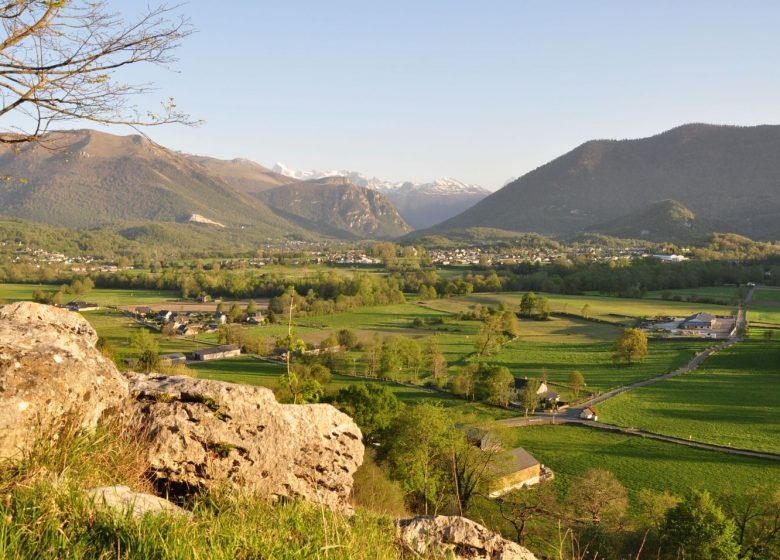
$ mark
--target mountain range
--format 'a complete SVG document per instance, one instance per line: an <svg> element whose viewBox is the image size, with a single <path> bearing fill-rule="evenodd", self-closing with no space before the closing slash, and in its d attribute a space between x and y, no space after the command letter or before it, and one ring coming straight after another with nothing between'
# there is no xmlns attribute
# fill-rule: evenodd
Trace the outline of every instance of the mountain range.
<svg viewBox="0 0 780 560"><path fill-rule="evenodd" d="M39 143L0 146L0 215L69 228L106 228L128 239L190 241L200 247L249 246L270 239L355 239L378 238L435 239L500 236L504 239L530 232L560 239L594 232L617 237L688 243L706 238L713 232L734 233L757 239L780 239L780 125L741 127L690 124L641 140L593 140L514 180L495 193L448 178L428 183L390 182L348 171L296 172L279 164L271 169L245 159L223 160L171 151L138 135L120 136L86 130L55 132Z"/></svg>
<svg viewBox="0 0 780 560"><path fill-rule="evenodd" d="M466 184L456 179L444 177L430 182L394 182L367 176L359 172L343 170L317 171L295 171L278 162L272 169L277 174L302 181L332 177L345 177L356 185L374 190L384 194L395 207L407 223L415 229L427 228L459 214L489 195L489 191L477 185Z"/></svg>
<svg viewBox="0 0 780 560"><path fill-rule="evenodd" d="M109 227L135 239L147 236L167 238L202 237L204 228L210 228L213 235L232 239L236 231L249 238L340 238L393 237L408 232L410 228L381 194L343 180L305 182L296 181L248 160L224 160L175 152L154 144L140 135L118 136L90 130L53 132L40 143L0 146L0 171L6 180L0 184L0 215L72 228ZM197 226L183 234L177 226ZM288 197L278 189L289 190Z"/></svg>
<svg viewBox="0 0 780 560"><path fill-rule="evenodd" d="M531 232L560 237L587 231L598 231L659 239L679 238L687 231L687 240L710 231L732 232L759 239L780 239L780 125L745 127L690 124L651 137L632 140L598 140L590 141L515 180L462 213L423 233L445 235L447 231L461 231L469 228L488 227L520 232Z"/></svg>

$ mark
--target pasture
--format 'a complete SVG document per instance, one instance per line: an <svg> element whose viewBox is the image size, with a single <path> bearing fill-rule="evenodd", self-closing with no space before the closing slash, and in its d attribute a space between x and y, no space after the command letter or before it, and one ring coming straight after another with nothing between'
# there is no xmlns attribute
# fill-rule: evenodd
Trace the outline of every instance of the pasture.
<svg viewBox="0 0 780 560"><path fill-rule="evenodd" d="M647 292L644 298L655 299L661 299L668 295L675 296L679 296L683 298L708 298L722 300L731 304L737 304L740 296L740 291L738 287L734 286L712 286L705 287L665 290Z"/></svg>
<svg viewBox="0 0 780 560"><path fill-rule="evenodd" d="M577 315L582 315L616 324L632 326L638 319L656 316L686 316L701 311L717 314L732 314L735 308L731 306L647 299L632 299L593 295L538 294L548 298L552 311ZM524 292L509 292L505 293L482 293L448 299L430 301L431 308L455 313L468 310L474 304L489 305L505 304L511 309L518 308Z"/></svg>
<svg viewBox="0 0 780 560"><path fill-rule="evenodd" d="M748 319L752 324L758 324L768 326L780 326L780 288L761 287L756 289L752 300L749 306Z"/></svg>
<svg viewBox="0 0 780 560"><path fill-rule="evenodd" d="M753 450L780 453L780 420L777 415L780 404L780 392L776 389L780 381L780 341L763 339L763 330L753 328L749 339L711 357L696 371L656 384L625 393L599 405L599 415L601 421L663 434L721 445Z"/></svg>
<svg viewBox="0 0 780 560"><path fill-rule="evenodd" d="M592 468L601 468L611 471L628 490L632 498L643 488L659 491L667 490L682 496L694 488L706 489L718 493L728 489L743 492L760 483L780 486L780 462L731 455L599 430L582 426L561 425L555 426L546 425L520 428L503 428L499 432L507 447L524 447L542 463L552 468L556 475L556 481L564 491L575 477Z"/></svg>
<svg viewBox="0 0 780 560"><path fill-rule="evenodd" d="M584 372L589 390L601 391L668 372L682 365L711 343L703 340L651 341L649 356L641 362L631 365L613 362L612 351L614 342L624 326L588 320L573 316L554 316L548 321L520 320L520 338L504 345L501 350L486 360L507 367L517 376L539 377L545 370L552 382L566 383L570 372L576 369ZM353 330L364 343L370 342L376 333L382 336L399 335L416 339L421 342L434 335L453 372L475 358L475 341L482 322L472 320L458 320L456 313L468 310L474 303L474 296L453 298L359 309L335 315L296 318L295 334L310 344L318 344L331 333L345 328ZM250 328L254 332L273 338L285 336L287 327L284 323ZM639 300L618 300L609 304L627 312L632 305L646 306L655 302ZM216 338L214 334L201 336L202 340L214 342ZM429 322L422 326L414 326L415 319ZM489 296L484 294L478 298L485 304Z"/></svg>
<svg viewBox="0 0 780 560"><path fill-rule="evenodd" d="M649 341L649 354L643 361L632 364L618 363L613 362L613 341L587 344L568 344L564 342L536 343L526 341L522 338L507 345L490 361L498 365L507 366L516 377L539 377L544 369L547 373L549 380L558 383L567 383L569 374L576 369L583 373L589 391L604 391L641 380L657 376L674 370L688 362L696 353L708 347L711 343L699 340L660 341L654 340Z"/></svg>
<svg viewBox="0 0 780 560"><path fill-rule="evenodd" d="M170 301L176 301L180 300L180 293L173 291L136 289L138 290L120 289L107 289L95 288L85 295L72 295L67 299L88 301L104 306L135 305L142 305ZM0 301L14 302L32 300L32 294L37 290L59 290L59 285L35 284L0 284Z"/></svg>

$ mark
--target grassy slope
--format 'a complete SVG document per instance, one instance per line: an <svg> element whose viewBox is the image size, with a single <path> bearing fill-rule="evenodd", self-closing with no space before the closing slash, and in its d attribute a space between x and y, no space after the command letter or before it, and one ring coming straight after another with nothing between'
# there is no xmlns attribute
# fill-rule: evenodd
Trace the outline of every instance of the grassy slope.
<svg viewBox="0 0 780 560"><path fill-rule="evenodd" d="M753 329L750 339L714 356L696 371L670 380L621 395L599 406L600 420L606 422L699 441L748 449L780 453L780 421L777 416L780 405L780 393L777 389L780 378L780 342L763 340L761 330Z"/></svg>
<svg viewBox="0 0 780 560"><path fill-rule="evenodd" d="M613 472L634 496L642 487L661 491L666 489L681 496L693 488L702 488L717 492L732 488L743 491L754 486L758 482L780 485L780 463L764 460L734 456L626 435L616 434L579 426L536 426L538 427L505 429L503 435L508 445L524 447L544 464L551 467L564 490L573 478L590 468L602 468Z"/></svg>
<svg viewBox="0 0 780 560"><path fill-rule="evenodd" d="M115 289L94 289L85 296L72 295L71 299L83 300L105 306L137 304L141 305L176 300L180 298L177 292L161 290L137 290ZM48 285L22 284L0 284L0 299L10 302L31 300L33 292L37 290L56 290L60 286Z"/></svg>
<svg viewBox="0 0 780 560"><path fill-rule="evenodd" d="M749 306L748 318L751 323L760 323L770 325L780 325L780 288L758 288Z"/></svg>
<svg viewBox="0 0 780 560"><path fill-rule="evenodd" d="M0 504L0 558L9 560L71 558L82 559L113 558L190 560L194 558L220 560L263 558L284 560L303 558L329 558L335 560L387 560L401 558L395 540L395 531L390 518L359 508L353 518L308 504L288 501L273 505L264 499L218 492L194 498L188 505L193 517L146 516L136 522L130 517L109 513L89 502L82 491L87 488L123 484L139 491L149 491L149 482L144 475L146 465L144 445L134 430L122 425L101 425L93 436L65 430L56 443L37 446L32 456L14 465L6 463L0 466L0 492L4 497Z"/></svg>

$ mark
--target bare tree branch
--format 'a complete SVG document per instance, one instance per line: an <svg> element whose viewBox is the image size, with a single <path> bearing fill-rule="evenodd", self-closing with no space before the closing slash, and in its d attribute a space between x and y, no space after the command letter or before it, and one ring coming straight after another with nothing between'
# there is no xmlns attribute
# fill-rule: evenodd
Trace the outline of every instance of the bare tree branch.
<svg viewBox="0 0 780 560"><path fill-rule="evenodd" d="M193 32L188 18L176 16L179 6L162 5L149 9L131 22L107 9L105 1L71 0L0 0L0 58L0 118L23 120L23 125L0 124L0 143L19 143L33 141L44 135L55 122L82 120L111 125L126 125L134 128L176 123L191 125L196 124L189 115L179 111L173 99L163 102L158 112L144 111L132 103L132 99L154 91L150 84L132 84L121 82L117 75L124 67L137 64L168 66L176 61L174 53L181 40Z"/></svg>

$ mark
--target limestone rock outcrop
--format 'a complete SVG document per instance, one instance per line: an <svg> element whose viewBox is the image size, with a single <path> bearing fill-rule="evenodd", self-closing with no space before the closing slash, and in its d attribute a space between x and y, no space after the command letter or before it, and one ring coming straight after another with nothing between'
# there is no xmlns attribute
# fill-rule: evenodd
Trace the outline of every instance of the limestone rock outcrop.
<svg viewBox="0 0 780 560"><path fill-rule="evenodd" d="M188 517L192 516L191 512L183 509L164 499L154 495L132 491L128 486L113 486L94 488L87 491L89 497L97 507L105 508L123 517L128 513L137 520L147 514L165 514L180 515Z"/></svg>
<svg viewBox="0 0 780 560"><path fill-rule="evenodd" d="M225 484L265 495L299 497L340 510L348 510L354 471L362 464L364 450L360 430L351 418L327 404L285 405L278 403L270 389L179 376L173 377L137 375L130 378L130 390L136 401L136 410L146 427L151 444L149 452L150 472L159 485L174 493L186 493Z"/></svg>
<svg viewBox="0 0 780 560"><path fill-rule="evenodd" d="M95 347L98 337L87 321L79 315L54 307L28 302L21 302L0 307L0 460L17 457L30 450L35 441L43 436L56 437L58 431L67 423L77 427L89 429L94 428L102 418L128 411L129 395L126 381L112 362L104 357Z"/></svg>
<svg viewBox="0 0 780 560"><path fill-rule="evenodd" d="M421 516L398 521L398 535L403 549L413 557L436 558L446 558L456 560L538 560L531 552L519 545L466 518L455 516Z"/></svg>

